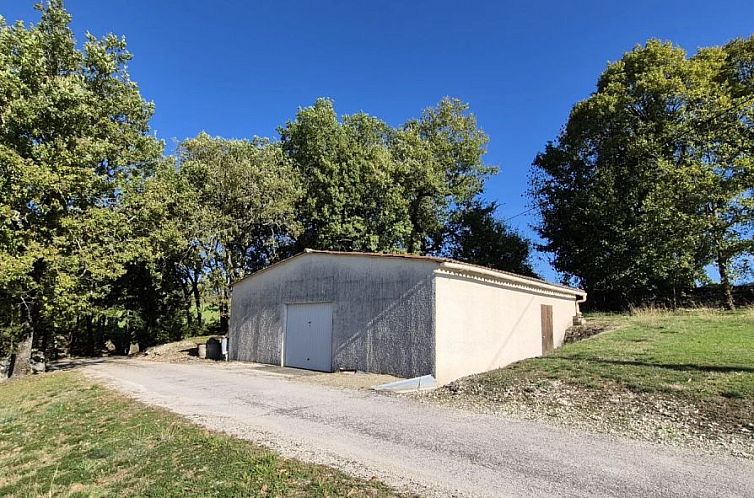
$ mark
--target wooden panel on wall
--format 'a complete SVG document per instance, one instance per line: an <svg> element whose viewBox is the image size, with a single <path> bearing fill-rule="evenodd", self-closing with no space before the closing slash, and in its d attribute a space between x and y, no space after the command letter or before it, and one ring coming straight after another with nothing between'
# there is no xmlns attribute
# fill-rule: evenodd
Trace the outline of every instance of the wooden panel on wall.
<svg viewBox="0 0 754 498"><path fill-rule="evenodd" d="M541 317L542 339L542 354L546 354L554 349L553 334L553 307L550 305L543 305L541 307Z"/></svg>

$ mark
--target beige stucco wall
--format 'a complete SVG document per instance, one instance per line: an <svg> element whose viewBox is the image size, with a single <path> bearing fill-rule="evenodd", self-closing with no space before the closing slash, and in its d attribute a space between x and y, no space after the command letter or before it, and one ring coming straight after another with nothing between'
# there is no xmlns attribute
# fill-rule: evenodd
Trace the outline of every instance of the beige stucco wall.
<svg viewBox="0 0 754 498"><path fill-rule="evenodd" d="M433 373L441 385L461 377L501 367L516 361L541 354L541 304L553 305L554 345L559 346L577 311L576 300L585 296L583 292L470 265L426 259L312 252L296 256L234 284L231 309L229 356L234 360L281 364L283 359L286 305L300 303L333 303L332 367L352 369L410 377Z"/></svg>
<svg viewBox="0 0 754 498"><path fill-rule="evenodd" d="M553 305L554 347L562 345L566 329L570 326L577 311L576 296L508 284L490 279L477 278L459 273L436 271L435 276L435 375L439 384L445 384L461 377L498 368L522 359L542 355L541 328L541 304Z"/></svg>

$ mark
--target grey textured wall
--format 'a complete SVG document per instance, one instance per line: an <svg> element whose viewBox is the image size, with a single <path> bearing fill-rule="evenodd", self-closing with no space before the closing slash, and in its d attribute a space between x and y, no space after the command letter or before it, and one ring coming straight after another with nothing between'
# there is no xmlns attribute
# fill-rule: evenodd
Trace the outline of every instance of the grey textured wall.
<svg viewBox="0 0 754 498"><path fill-rule="evenodd" d="M410 377L434 373L433 306L433 272L438 266L437 262L396 258L349 255L333 255L312 253L299 256L236 284L233 290L230 328L230 359L280 364L285 303L333 302L333 368L353 368L364 371Z"/></svg>

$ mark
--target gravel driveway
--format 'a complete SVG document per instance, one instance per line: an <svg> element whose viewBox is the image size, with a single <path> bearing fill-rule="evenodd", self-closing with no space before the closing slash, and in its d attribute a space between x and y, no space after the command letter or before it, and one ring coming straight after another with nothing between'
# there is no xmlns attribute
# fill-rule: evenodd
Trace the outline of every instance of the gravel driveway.
<svg viewBox="0 0 754 498"><path fill-rule="evenodd" d="M131 360L113 360L84 367L84 371L147 403L167 408L204 426L263 444L286 456L333 466L360 476L374 476L397 488L434 496L754 496L754 461L620 440L602 436L432 406L396 396L298 382L283 373L247 368L242 365L170 364Z"/></svg>

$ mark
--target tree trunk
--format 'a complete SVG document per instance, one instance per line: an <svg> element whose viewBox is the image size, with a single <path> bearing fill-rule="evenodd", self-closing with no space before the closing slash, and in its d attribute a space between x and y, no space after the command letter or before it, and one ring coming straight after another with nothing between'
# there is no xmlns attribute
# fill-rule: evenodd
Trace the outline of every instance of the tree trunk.
<svg viewBox="0 0 754 498"><path fill-rule="evenodd" d="M184 306L184 311L186 316L187 330L193 330L193 314L191 308L191 300L192 298L190 289L186 285L182 285L181 288L184 298L183 304ZM183 337L183 332L181 332L181 340Z"/></svg>
<svg viewBox="0 0 754 498"><path fill-rule="evenodd" d="M94 344L95 330L94 332L93 320L91 316L87 316L85 319L86 325L86 332L88 339L89 343ZM94 351L94 347L92 346L91 350L87 351L89 353L93 355Z"/></svg>
<svg viewBox="0 0 754 498"><path fill-rule="evenodd" d="M735 305L733 297L732 288L728 271L728 262L722 258L718 258L717 265L718 263L718 269L720 276L720 281L723 305L728 310L735 310Z"/></svg>
<svg viewBox="0 0 754 498"><path fill-rule="evenodd" d="M411 231L407 246L407 251L409 254L413 254L417 252L417 247L420 241L418 214L421 198L420 198L410 205L409 218L411 225Z"/></svg>
<svg viewBox="0 0 754 498"><path fill-rule="evenodd" d="M190 308L190 301L188 301L189 305L188 303L185 308L187 323L188 328L190 331L193 327L193 315Z"/></svg>
<svg viewBox="0 0 754 498"><path fill-rule="evenodd" d="M675 285L673 285L673 293L672 306L672 310L675 311L677 310L677 290Z"/></svg>
<svg viewBox="0 0 754 498"><path fill-rule="evenodd" d="M227 288L222 290L222 296L221 302L219 306L220 318L220 331L224 334L228 332L229 326L229 302L230 296Z"/></svg>
<svg viewBox="0 0 754 498"><path fill-rule="evenodd" d="M104 340L105 335L106 319L103 317L99 317L97 321L97 328L96 326L97 334L98 336L103 338ZM117 342L121 342L118 338ZM93 331L92 334L94 333Z"/></svg>
<svg viewBox="0 0 754 498"><path fill-rule="evenodd" d="M31 372L31 364L30 364L33 340L34 338L33 331L29 330L24 336L17 348L11 374L12 377L29 375Z"/></svg>
<svg viewBox="0 0 754 498"><path fill-rule="evenodd" d="M31 373L31 354L33 346L34 336L34 319L35 315L32 309L32 304L22 300L22 305L26 313L26 318L24 325L25 333L21 341L17 346L11 376L24 376Z"/></svg>
<svg viewBox="0 0 754 498"><path fill-rule="evenodd" d="M223 334L227 333L229 326L229 313L230 291L234 279L233 276L233 264L230 253L226 249L225 258L225 284L222 289L221 294L221 302L219 306L220 316L220 330Z"/></svg>
<svg viewBox="0 0 754 498"><path fill-rule="evenodd" d="M198 327L201 329L203 321L201 305L201 298L199 288L197 282L192 281L192 293L194 298L196 309L196 318Z"/></svg>
<svg viewBox="0 0 754 498"><path fill-rule="evenodd" d="M45 356L49 358L50 357L49 350L51 336L55 336L55 332L54 328L51 332L51 327L44 327L40 333L42 337L38 337L39 350L42 351Z"/></svg>
<svg viewBox="0 0 754 498"><path fill-rule="evenodd" d="M87 325L87 342L86 347L87 349L86 354L89 356L96 356L96 349L95 345L97 336L104 332L101 326L101 321L96 333L90 318Z"/></svg>

